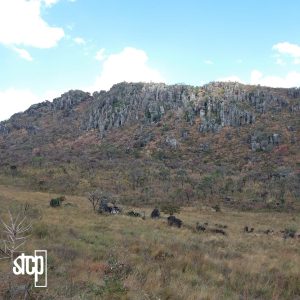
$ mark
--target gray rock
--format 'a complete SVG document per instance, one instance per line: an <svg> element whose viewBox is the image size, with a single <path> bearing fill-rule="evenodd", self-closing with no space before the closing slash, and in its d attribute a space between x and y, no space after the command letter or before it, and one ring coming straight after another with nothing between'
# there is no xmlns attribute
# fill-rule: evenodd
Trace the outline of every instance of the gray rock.
<svg viewBox="0 0 300 300"><path fill-rule="evenodd" d="M56 110L71 109L75 106L84 101L91 99L91 98L90 94L79 90L70 90L69 92L62 94L60 98L55 98L52 103L52 107Z"/></svg>
<svg viewBox="0 0 300 300"><path fill-rule="evenodd" d="M273 146L279 145L280 141L280 137L278 133L269 134L262 132L257 132L253 134L252 134L249 139L248 138L250 144L251 150L255 151L260 150L264 151L268 151L272 150Z"/></svg>
<svg viewBox="0 0 300 300"><path fill-rule="evenodd" d="M181 132L181 136L183 140L186 140L187 139L189 134L188 130L184 129L182 129Z"/></svg>
<svg viewBox="0 0 300 300"><path fill-rule="evenodd" d="M6 122L0 122L0 134L6 135L7 134L11 131L10 130Z"/></svg>
<svg viewBox="0 0 300 300"><path fill-rule="evenodd" d="M252 151L256 151L261 149L261 147L260 143L254 141L252 142L251 143L251 149Z"/></svg>
<svg viewBox="0 0 300 300"><path fill-rule="evenodd" d="M210 149L210 144L208 143L204 143L199 145L199 150L202 152L208 152Z"/></svg>
<svg viewBox="0 0 300 300"><path fill-rule="evenodd" d="M287 126L288 131L292 131L291 132L295 131L295 128L292 126Z"/></svg>
<svg viewBox="0 0 300 300"><path fill-rule="evenodd" d="M167 145L173 148L174 149L176 149L178 146L178 142L175 138L167 137L165 141Z"/></svg>
<svg viewBox="0 0 300 300"><path fill-rule="evenodd" d="M257 114L263 114L269 111L280 111L287 108L289 102L285 99L281 98L266 88L256 87L251 91L246 91L243 85L236 83L213 82L200 88L180 84L168 86L164 84L148 83L123 83L117 84L108 92L101 91L93 94L93 101L90 109L83 123L83 128L88 129L97 129L103 134L113 128L135 123L138 121L148 124L157 123L168 111L173 110L177 117L182 118L192 126L195 122L196 117L200 117L201 123L198 130L202 133L210 132L217 133L225 126L235 127L246 126L255 123ZM296 111L298 106L294 105L288 109ZM277 137L273 137L275 145ZM221 92L215 93L218 88Z"/></svg>

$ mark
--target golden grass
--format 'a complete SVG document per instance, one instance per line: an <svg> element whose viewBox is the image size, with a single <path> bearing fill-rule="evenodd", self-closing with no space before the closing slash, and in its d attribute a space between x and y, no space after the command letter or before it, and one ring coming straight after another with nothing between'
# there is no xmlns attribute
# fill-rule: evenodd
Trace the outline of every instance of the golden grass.
<svg viewBox="0 0 300 300"><path fill-rule="evenodd" d="M57 208L49 208L49 200L58 194L25 191L16 187L0 186L0 208L2 217L8 208L15 210L23 203L31 204L33 228L32 236L26 246L26 252L30 253L35 249L47 249L49 258L48 289L34 289L34 294L41 299L215 299L296 299L300 294L300 238L283 240L280 231L288 227L300 228L300 215L292 213L243 212L224 210L218 213L203 207L191 208L183 208L178 217L183 220L184 226L180 229L167 226L165 219L153 221L149 217L152 208L137 209L146 211L146 220L129 217L125 215L109 216L94 214L86 197L68 196L66 201L74 205ZM199 233L194 231L196 222L208 222L212 228L215 223L228 225L228 237L207 232ZM254 234L245 234L242 229L246 225L256 228ZM261 231L272 228L276 232L272 235L266 235ZM8 265L0 260L0 271L4 273ZM132 209L126 206L125 210Z"/></svg>

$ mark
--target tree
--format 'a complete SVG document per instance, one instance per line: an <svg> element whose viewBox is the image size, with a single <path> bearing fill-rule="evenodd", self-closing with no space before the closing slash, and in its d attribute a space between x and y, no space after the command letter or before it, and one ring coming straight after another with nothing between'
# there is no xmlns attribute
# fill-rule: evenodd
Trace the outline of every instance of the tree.
<svg viewBox="0 0 300 300"><path fill-rule="evenodd" d="M145 172L140 168L142 167L135 166L132 170L131 168L130 174L129 174L131 182L132 182L132 187L134 191L137 187L139 187L143 186L143 185L146 180L146 176Z"/></svg>
<svg viewBox="0 0 300 300"><path fill-rule="evenodd" d="M9 219L6 223L2 218L0 221L3 226L3 236L1 240L2 247L0 247L0 259L9 259L11 266L10 270L11 270L8 274L9 293L11 293L13 289L12 282L12 277L13 263L15 256L21 248L26 242L29 236L28 232L32 229L31 223L28 223L26 215L23 213L18 213L16 217L13 216L9 210Z"/></svg>
<svg viewBox="0 0 300 300"><path fill-rule="evenodd" d="M182 189L184 185L184 182L185 184L188 180L188 176L187 172L183 169L179 169L176 174L176 178L181 184Z"/></svg>
<svg viewBox="0 0 300 300"><path fill-rule="evenodd" d="M180 206L177 205L173 203L165 203L161 205L161 211L162 211L167 214L172 215L176 213L180 213Z"/></svg>
<svg viewBox="0 0 300 300"><path fill-rule="evenodd" d="M184 191L184 193L188 202L190 202L190 201L194 195L194 191L192 187L190 186L186 186L183 191Z"/></svg>
<svg viewBox="0 0 300 300"><path fill-rule="evenodd" d="M15 177L17 175L18 171L17 166L15 165L11 165L10 168L11 173L12 177Z"/></svg>
<svg viewBox="0 0 300 300"><path fill-rule="evenodd" d="M103 202L107 202L109 198L108 194L99 189L96 189L96 190L89 193L88 195L88 199L92 205L94 211L96 211L99 207L102 201Z"/></svg>

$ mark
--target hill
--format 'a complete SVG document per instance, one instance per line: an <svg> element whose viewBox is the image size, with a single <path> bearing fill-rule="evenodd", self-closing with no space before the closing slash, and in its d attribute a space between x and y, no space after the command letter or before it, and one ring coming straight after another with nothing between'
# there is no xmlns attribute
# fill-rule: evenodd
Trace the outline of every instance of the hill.
<svg viewBox="0 0 300 300"><path fill-rule="evenodd" d="M114 86L107 92L102 91L91 94L76 90L71 90L52 102L46 101L32 106L24 112L13 115L9 120L0 123L0 183L18 185L37 190L44 191L82 194L99 187L118 199L121 203L138 205L174 202L180 205L208 204L213 205L220 204L241 209L300 209L299 168L300 160L299 143L300 89L277 89L233 83L214 82L200 87L146 83L121 83Z"/></svg>

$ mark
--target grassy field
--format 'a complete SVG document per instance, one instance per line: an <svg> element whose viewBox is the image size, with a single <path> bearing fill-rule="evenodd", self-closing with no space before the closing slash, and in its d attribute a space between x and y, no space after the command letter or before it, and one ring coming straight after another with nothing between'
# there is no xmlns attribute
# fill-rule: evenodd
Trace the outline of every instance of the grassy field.
<svg viewBox="0 0 300 300"><path fill-rule="evenodd" d="M183 222L183 228L168 227L165 214L159 221L149 218L152 208L141 208L123 207L125 212L131 209L146 213L146 219L129 217L124 214L118 215L100 215L93 212L90 204L85 197L67 196L67 205L57 208L51 208L48 203L51 198L58 195L46 193L25 191L16 187L0 186L0 215L5 218L9 207L13 211L17 211L22 204L30 204L28 215L33 225L32 234L23 250L28 254L37 249L48 249L48 289L32 289L33 299L187 299L300 299L300 238L283 239L282 230L289 228L300 229L300 215L295 213L273 212L248 212L230 211L224 208L217 212L208 207L203 206L182 208L178 216ZM195 229L196 222L202 223L207 222L212 229L218 224L227 225L226 236L208 231L199 233ZM8 262L0 260L0 277L8 271ZM7 282L0 282L0 299L7 288ZM255 228L254 233L244 233L243 228L247 225ZM263 230L272 229L275 233L266 235ZM18 278L17 281L26 280L32 282L31 278Z"/></svg>

